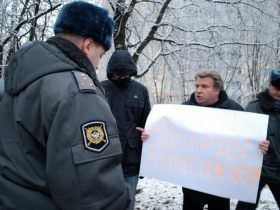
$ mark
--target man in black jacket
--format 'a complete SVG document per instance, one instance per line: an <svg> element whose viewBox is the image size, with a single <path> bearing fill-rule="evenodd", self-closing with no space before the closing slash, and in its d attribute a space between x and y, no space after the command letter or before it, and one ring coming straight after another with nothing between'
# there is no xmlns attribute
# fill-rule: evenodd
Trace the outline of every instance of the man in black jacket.
<svg viewBox="0 0 280 210"><path fill-rule="evenodd" d="M102 84L105 90L105 94L114 116L117 122L123 153L122 160L122 166L126 182L130 185L135 196L140 166L142 147L141 132L137 131L136 127L144 128L150 109L150 105L148 92L147 88L135 80L131 80L131 77L137 74L137 68L131 56L127 50L116 50L110 58L107 68L107 76L109 80L103 81Z"/></svg>
<svg viewBox="0 0 280 210"><path fill-rule="evenodd" d="M64 6L57 17L54 29L55 36L44 42L39 41L28 45L18 51L9 65L5 79L5 90L0 107L0 204L4 203L5 209L20 210L111 210L131 210L134 200L130 193L129 187L125 183L121 166L121 147L116 123L102 90L95 71L103 54L110 49L114 24L112 18L108 16L108 11L102 8L83 1L74 1Z"/></svg>
<svg viewBox="0 0 280 210"><path fill-rule="evenodd" d="M242 111L244 110L239 104L228 97L223 87L223 82L221 76L217 72L213 71L207 71L198 73L195 77L195 91L191 96L190 100L182 103L186 105L191 105L208 107L233 110ZM183 188L183 210L203 210L205 205L208 204L208 210L230 210L230 199L220 197L208 194L185 188ZM268 141L263 141L260 145L261 150L264 154L267 149L268 145Z"/></svg>
<svg viewBox="0 0 280 210"><path fill-rule="evenodd" d="M267 138L270 142L270 146L267 153L264 157L260 181L258 190L257 199L255 204L242 202L238 202L236 210L253 210L257 208L260 196L261 191L265 185L268 185L279 207L280 207L280 69L271 71L270 79L270 83L265 91L261 92L257 97L257 99L250 102L246 110L250 112L265 114L269 115L269 121L268 125Z"/></svg>

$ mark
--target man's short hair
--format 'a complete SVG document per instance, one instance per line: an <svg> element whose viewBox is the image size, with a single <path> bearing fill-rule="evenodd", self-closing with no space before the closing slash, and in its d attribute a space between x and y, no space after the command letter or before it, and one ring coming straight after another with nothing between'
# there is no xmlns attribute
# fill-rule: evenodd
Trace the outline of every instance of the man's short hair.
<svg viewBox="0 0 280 210"><path fill-rule="evenodd" d="M223 90L224 88L224 83L220 75L220 74L215 71L204 71L197 73L195 76L195 80L197 80L197 78L202 78L209 77L213 79L214 83L214 87L218 89Z"/></svg>

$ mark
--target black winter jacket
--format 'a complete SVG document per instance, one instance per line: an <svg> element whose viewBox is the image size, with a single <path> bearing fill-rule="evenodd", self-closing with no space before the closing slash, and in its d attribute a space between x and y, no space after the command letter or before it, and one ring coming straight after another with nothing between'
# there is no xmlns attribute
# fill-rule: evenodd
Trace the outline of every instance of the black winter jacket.
<svg viewBox="0 0 280 210"><path fill-rule="evenodd" d="M138 82L133 80L128 81L126 85L122 87L118 87L111 80L106 80L101 83L105 90L105 94L114 116L117 122L119 134L123 152L122 161L122 165L125 176L131 176L139 174L140 165L142 148L141 133L135 129L136 127L140 127L144 128L147 118L151 108L150 105L148 92L147 88ZM115 51L108 64L107 71L108 78L109 77L114 74L121 75L132 75L136 74L136 67L127 51Z"/></svg>
<svg viewBox="0 0 280 210"><path fill-rule="evenodd" d="M243 111L244 110L241 105L236 102L228 97L226 91L221 91L219 97L219 99L215 104L207 106L208 107L224 109L235 110L239 111ZM194 105L199 106L195 99L194 92L191 96L190 100L183 103L183 104L188 105Z"/></svg>
<svg viewBox="0 0 280 210"><path fill-rule="evenodd" d="M273 104L273 98L269 95L268 91L264 91L257 96L257 100L255 100L248 104L246 111L257 113L265 114L269 115L269 120L267 134L267 138L270 142L269 150L265 156L264 154L262 170L261 179L270 183L280 183L280 107L278 107Z"/></svg>

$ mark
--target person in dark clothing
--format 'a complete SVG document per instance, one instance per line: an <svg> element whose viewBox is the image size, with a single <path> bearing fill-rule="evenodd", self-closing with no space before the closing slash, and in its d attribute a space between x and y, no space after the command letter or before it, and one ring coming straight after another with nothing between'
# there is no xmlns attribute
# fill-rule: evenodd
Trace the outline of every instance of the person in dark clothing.
<svg viewBox="0 0 280 210"><path fill-rule="evenodd" d="M223 87L223 82L221 76L217 72L213 71L207 71L198 73L195 77L195 91L191 96L190 100L183 103L185 105L191 105L233 110L243 111L242 106L228 97L226 92ZM230 199L220 197L197 191L189 189L182 187L183 195L183 210L203 210L205 205L208 204L208 210L230 210ZM264 154L267 149L268 145L268 141L263 141L260 145L261 150Z"/></svg>
<svg viewBox="0 0 280 210"><path fill-rule="evenodd" d="M96 75L95 71L103 54L110 49L114 24L112 18L108 16L108 11L92 4L81 1L75 1L64 6L57 17L54 28L55 36L44 42L38 41L28 45L18 51L8 66L5 81L5 90L0 107L0 202L1 208L16 210L57 210L61 209L74 210L133 210L134 199L131 195L130 188L125 182L121 166L121 158L122 152L116 123Z"/></svg>
<svg viewBox="0 0 280 210"><path fill-rule="evenodd" d="M2 78L0 78L0 102L1 104L1 100L4 92L4 79Z"/></svg>
<svg viewBox="0 0 280 210"><path fill-rule="evenodd" d="M123 153L122 160L122 166L126 183L130 185L135 196L140 166L142 146L141 133L135 127L144 127L151 108L150 105L148 92L147 88L138 82L130 78L137 74L137 68L131 56L127 50L117 50L112 55L108 63L107 70L107 78L109 79L101 83L105 90L105 94L114 116L117 122Z"/></svg>
<svg viewBox="0 0 280 210"><path fill-rule="evenodd" d="M264 155L261 175L258 190L256 203L238 202L236 210L253 210L257 208L260 197L261 192L264 186L268 185L279 207L280 207L280 69L276 70L272 70L270 77L270 83L266 90L258 94L257 99L249 103L246 111L257 113L265 114L269 115L269 121L268 125L267 138L270 142L270 146L266 155Z"/></svg>
<svg viewBox="0 0 280 210"><path fill-rule="evenodd" d="M2 98L4 91L4 79L2 78L0 78L0 105L1 103ZM5 210L6 209L3 203L2 202L0 198L0 210Z"/></svg>

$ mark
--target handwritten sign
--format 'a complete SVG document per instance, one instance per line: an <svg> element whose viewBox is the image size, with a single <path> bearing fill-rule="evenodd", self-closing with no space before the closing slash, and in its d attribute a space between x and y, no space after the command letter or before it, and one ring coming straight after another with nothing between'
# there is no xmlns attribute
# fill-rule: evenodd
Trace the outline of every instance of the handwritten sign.
<svg viewBox="0 0 280 210"><path fill-rule="evenodd" d="M236 199L248 202L255 202L257 193L262 164L262 155L258 146L261 141L266 139L268 116L266 115L244 112L194 106L182 105L168 105L155 105L154 106L148 118L145 129L150 136L143 144L142 157L140 172L141 175L166 181L192 189L223 197Z"/></svg>

